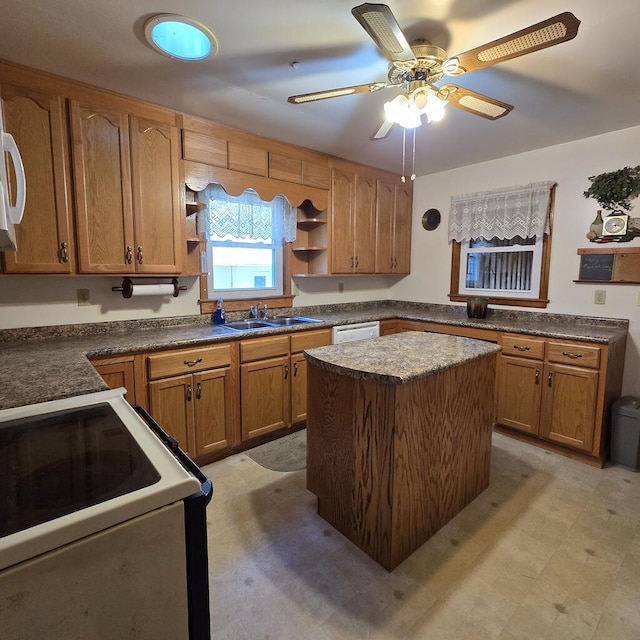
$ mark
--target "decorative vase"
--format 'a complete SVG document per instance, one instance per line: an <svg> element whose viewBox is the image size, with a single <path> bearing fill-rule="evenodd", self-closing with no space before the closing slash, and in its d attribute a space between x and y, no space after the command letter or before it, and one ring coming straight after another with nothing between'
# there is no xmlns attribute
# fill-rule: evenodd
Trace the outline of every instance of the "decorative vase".
<svg viewBox="0 0 640 640"><path fill-rule="evenodd" d="M603 226L603 219L601 214L601 210L598 210L596 216L594 220L590 226L590 231L595 233L597 238L598 237L602 236Z"/></svg>

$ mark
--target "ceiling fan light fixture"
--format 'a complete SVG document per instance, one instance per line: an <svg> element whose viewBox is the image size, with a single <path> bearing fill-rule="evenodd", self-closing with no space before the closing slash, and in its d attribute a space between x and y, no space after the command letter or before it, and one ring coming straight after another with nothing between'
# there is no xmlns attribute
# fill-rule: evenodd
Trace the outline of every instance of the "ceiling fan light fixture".
<svg viewBox="0 0 640 640"><path fill-rule="evenodd" d="M176 59L188 61L201 61L214 57L218 50L218 44L215 35L205 26L197 21L187 17L173 14L158 14L149 19L145 24L144 31L147 40L153 49L166 56Z"/></svg>
<svg viewBox="0 0 640 640"><path fill-rule="evenodd" d="M404 95L400 94L390 101L384 104L385 117L387 121L401 125L404 129L411 128L415 128L421 126L421 115L413 102Z"/></svg>

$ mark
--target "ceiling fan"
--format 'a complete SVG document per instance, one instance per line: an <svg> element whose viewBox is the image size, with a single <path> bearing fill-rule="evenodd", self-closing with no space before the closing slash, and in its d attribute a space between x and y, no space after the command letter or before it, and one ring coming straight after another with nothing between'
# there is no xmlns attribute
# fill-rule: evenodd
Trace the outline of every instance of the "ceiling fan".
<svg viewBox="0 0 640 640"><path fill-rule="evenodd" d="M408 128L419 127L421 114L427 114L428 121L441 119L447 103L473 114L492 120L505 116L513 109L512 105L450 83L435 85L444 76L456 76L487 67L573 39L577 34L580 22L571 12L565 12L469 51L451 57L441 48L425 40L415 40L408 43L390 8L383 4L364 3L352 9L352 14L390 62L387 81L375 82L291 96L287 102L299 104L358 93L369 93L388 88L401 88L403 92L385 106L385 121L370 138L379 139L386 137L396 123Z"/></svg>

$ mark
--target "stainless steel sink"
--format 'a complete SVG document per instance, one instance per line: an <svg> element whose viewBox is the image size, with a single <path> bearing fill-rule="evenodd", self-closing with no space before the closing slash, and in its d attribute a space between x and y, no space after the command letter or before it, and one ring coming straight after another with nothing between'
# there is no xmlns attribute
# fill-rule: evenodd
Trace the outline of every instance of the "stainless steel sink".
<svg viewBox="0 0 640 640"><path fill-rule="evenodd" d="M271 318L266 321L272 325L279 326L288 326L300 324L308 323L321 322L317 319L302 317L296 316L298 317L289 317Z"/></svg>
<svg viewBox="0 0 640 640"><path fill-rule="evenodd" d="M241 331L244 330L260 329L265 328L272 328L275 326L271 323L266 321L260 320L252 320L244 320L226 323L224 326L228 328Z"/></svg>

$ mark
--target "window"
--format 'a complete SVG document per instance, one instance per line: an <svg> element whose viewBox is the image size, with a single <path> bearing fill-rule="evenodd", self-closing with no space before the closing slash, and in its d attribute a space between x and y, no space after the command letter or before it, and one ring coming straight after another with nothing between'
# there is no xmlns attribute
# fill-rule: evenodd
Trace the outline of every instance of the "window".
<svg viewBox="0 0 640 640"><path fill-rule="evenodd" d="M283 291L283 241L285 221L293 215L295 229L295 210L282 195L270 202L262 201L255 191L248 189L238 197L228 195L220 185L211 185L205 192L206 214L203 218L205 227L208 286L210 297L231 299L237 298L282 296Z"/></svg>
<svg viewBox="0 0 640 640"><path fill-rule="evenodd" d="M481 238L464 241L461 245L461 263L458 293L465 295L480 295L494 297L515 297L535 299L539 297L542 254L543 243L542 239L517 237L510 239L500 239L495 237L488 241Z"/></svg>
<svg viewBox="0 0 640 640"><path fill-rule="evenodd" d="M452 241L452 265L450 299L454 301L464 301L470 296L483 296L495 304L542 307L547 305L551 225L551 214L555 183L545 182L523 186L452 197L449 227L449 236Z"/></svg>

